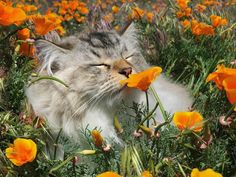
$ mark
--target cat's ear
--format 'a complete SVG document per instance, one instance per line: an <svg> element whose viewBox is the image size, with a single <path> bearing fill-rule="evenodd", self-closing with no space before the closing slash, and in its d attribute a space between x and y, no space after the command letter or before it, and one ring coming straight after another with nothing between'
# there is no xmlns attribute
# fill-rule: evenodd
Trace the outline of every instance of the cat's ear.
<svg viewBox="0 0 236 177"><path fill-rule="evenodd" d="M122 41L126 44L126 46L130 52L134 52L133 53L137 51L139 47L138 48L139 44L137 34L138 32L136 28L134 23L132 22L126 26L120 34L121 36Z"/></svg>
<svg viewBox="0 0 236 177"><path fill-rule="evenodd" d="M137 31L136 27L135 26L134 22L129 22L119 33L121 36L125 38L126 37L136 35Z"/></svg>
<svg viewBox="0 0 236 177"><path fill-rule="evenodd" d="M54 43L47 40L41 39L35 41L35 53L40 62L40 72L46 70L49 75L54 75L52 74L63 68L63 66L65 66L67 56L69 52L69 50L62 47Z"/></svg>
<svg viewBox="0 0 236 177"><path fill-rule="evenodd" d="M45 35L44 36L45 40L55 43L59 43L61 40L60 36L59 35L56 31L51 31L49 32Z"/></svg>

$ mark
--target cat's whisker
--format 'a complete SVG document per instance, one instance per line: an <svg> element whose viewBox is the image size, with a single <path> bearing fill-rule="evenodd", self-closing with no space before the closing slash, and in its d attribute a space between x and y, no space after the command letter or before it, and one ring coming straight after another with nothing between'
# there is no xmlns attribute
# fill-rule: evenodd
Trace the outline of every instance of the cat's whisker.
<svg viewBox="0 0 236 177"><path fill-rule="evenodd" d="M106 91L106 89L110 88L105 86L109 86L110 83L107 83L103 85L102 84L101 88L97 94L96 94L86 102L84 103L73 113L71 118L72 118L79 113L83 112L87 107L86 105L88 105L98 97L102 92Z"/></svg>

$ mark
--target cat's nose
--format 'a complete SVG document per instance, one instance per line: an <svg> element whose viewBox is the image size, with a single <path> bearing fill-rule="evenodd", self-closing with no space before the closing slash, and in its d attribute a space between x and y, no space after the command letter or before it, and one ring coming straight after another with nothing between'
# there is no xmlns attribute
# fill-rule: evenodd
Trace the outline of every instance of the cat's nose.
<svg viewBox="0 0 236 177"><path fill-rule="evenodd" d="M132 72L132 67L126 67L128 68L124 68L119 71L119 74L121 74L127 77L128 79L128 77Z"/></svg>

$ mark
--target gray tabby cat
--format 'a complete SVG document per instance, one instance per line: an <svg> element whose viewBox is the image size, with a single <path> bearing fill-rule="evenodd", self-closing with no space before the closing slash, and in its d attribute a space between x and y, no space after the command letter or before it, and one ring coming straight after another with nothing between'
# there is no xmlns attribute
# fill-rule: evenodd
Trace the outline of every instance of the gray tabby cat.
<svg viewBox="0 0 236 177"><path fill-rule="evenodd" d="M132 23L121 36L114 31L94 32L77 36L67 37L61 40L59 37L54 37L53 41L39 39L35 43L37 55L41 61L38 72L42 75L51 75L64 81L69 87L67 88L61 84L50 80L44 80L37 82L26 89L26 94L36 114L45 117L48 121L51 128L56 132L62 127L64 133L79 142L79 130L89 125L90 128L99 127L102 129L102 135L106 137L113 138L118 141L115 130L113 126L113 119L117 109L119 108L122 100L129 103L136 102L145 102L145 94L138 90L121 85L120 80L126 79L129 74L144 70L149 67L142 55L139 48L134 26ZM167 112L172 113L176 111L184 111L191 106L192 100L187 91L182 87L169 81L161 75L152 85L158 93L163 105ZM156 117L161 121L162 117L158 110ZM150 106L156 104L153 100Z"/></svg>

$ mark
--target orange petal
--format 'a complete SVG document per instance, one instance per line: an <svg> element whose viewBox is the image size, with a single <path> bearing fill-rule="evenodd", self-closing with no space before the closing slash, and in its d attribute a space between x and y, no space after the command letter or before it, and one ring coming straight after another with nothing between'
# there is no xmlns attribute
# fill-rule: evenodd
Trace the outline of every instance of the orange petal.
<svg viewBox="0 0 236 177"><path fill-rule="evenodd" d="M98 175L97 177L123 177L114 172L108 171L109 172L105 172L103 173Z"/></svg>
<svg viewBox="0 0 236 177"><path fill-rule="evenodd" d="M191 177L223 177L221 174L216 172L211 169L208 168L208 169L201 171L200 171L196 168L194 168L191 173Z"/></svg>
<svg viewBox="0 0 236 177"><path fill-rule="evenodd" d="M232 104L236 103L236 75L233 77L227 77L223 82L223 86L226 92L227 97L230 103Z"/></svg>
<svg viewBox="0 0 236 177"><path fill-rule="evenodd" d="M94 130L93 129L91 133L93 140L93 141L97 148L98 147L102 147L103 142L103 138L100 133L100 132L95 129Z"/></svg>
<svg viewBox="0 0 236 177"><path fill-rule="evenodd" d="M196 132L200 132L202 130L203 122L202 124L203 118L198 112L176 112L174 115L173 120L174 124L181 130L188 129L192 130Z"/></svg>
<svg viewBox="0 0 236 177"><path fill-rule="evenodd" d="M19 30L18 29L17 34L18 38L22 40L26 40L26 39L30 38L30 30L27 28L23 28L25 29Z"/></svg>
<svg viewBox="0 0 236 177"><path fill-rule="evenodd" d="M141 175L141 177L153 177L151 173L148 171L143 171Z"/></svg>
<svg viewBox="0 0 236 177"><path fill-rule="evenodd" d="M207 79L206 80L207 82L211 81L215 82L215 83L219 89L222 89L223 88L223 84L222 86L224 79L228 78L226 77L234 76L235 78L236 74L236 69L228 68L227 68L222 64L223 65L218 65L216 71L208 75Z"/></svg>
<svg viewBox="0 0 236 177"><path fill-rule="evenodd" d="M122 80L119 82L122 84L127 84L128 87L131 87L139 89L143 91L146 91L149 87L150 85L162 71L163 70L159 67L153 67L146 70L136 74L130 74L128 79Z"/></svg>
<svg viewBox="0 0 236 177"><path fill-rule="evenodd" d="M20 138L16 138L18 139L14 140L14 144L10 146L10 147L5 150L6 154L6 156L14 165L19 166L20 166L28 162L32 162L35 158L37 153L37 147L35 143L31 140L29 139Z"/></svg>

